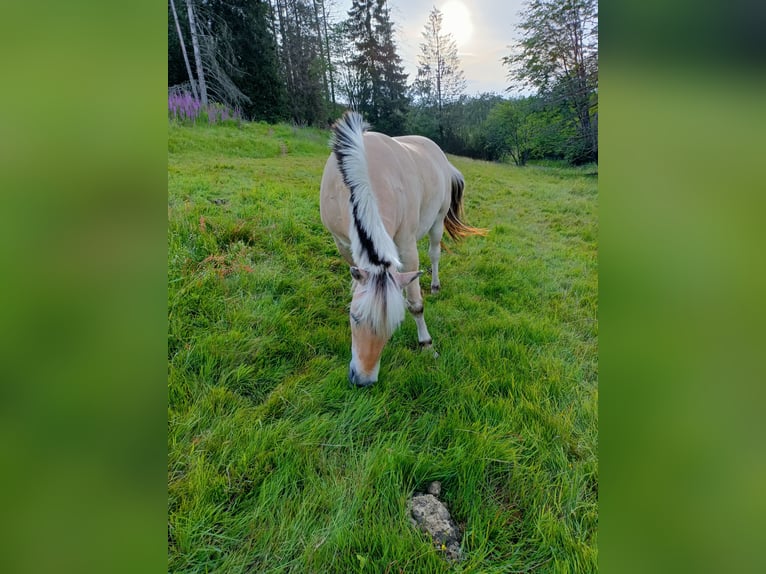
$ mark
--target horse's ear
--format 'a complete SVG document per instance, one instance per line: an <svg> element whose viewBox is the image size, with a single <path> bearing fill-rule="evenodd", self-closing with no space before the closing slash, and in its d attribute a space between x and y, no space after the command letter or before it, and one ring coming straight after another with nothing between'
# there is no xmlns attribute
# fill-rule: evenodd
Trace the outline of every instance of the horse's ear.
<svg viewBox="0 0 766 574"><path fill-rule="evenodd" d="M365 284L368 278L368 273L364 270L354 266L350 267L350 272L354 280L358 281L362 284Z"/></svg>
<svg viewBox="0 0 766 574"><path fill-rule="evenodd" d="M423 273L423 271L414 271L403 273L395 272L393 275L399 288L404 288L408 285L413 281L419 278Z"/></svg>

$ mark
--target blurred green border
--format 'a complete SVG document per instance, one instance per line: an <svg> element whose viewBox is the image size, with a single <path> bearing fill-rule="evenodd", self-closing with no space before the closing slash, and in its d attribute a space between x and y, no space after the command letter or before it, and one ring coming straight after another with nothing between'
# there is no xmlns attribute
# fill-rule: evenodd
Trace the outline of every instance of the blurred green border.
<svg viewBox="0 0 766 574"><path fill-rule="evenodd" d="M766 391L763 362L766 279L764 224L766 189L763 164L766 118L763 50L751 50L755 20L763 23L763 9L753 4L609 3L601 9L600 144L600 254L599 263L600 361L600 572L764 572L766 564L761 544L766 527L766 458L762 442L766 429L763 410Z"/></svg>
<svg viewBox="0 0 766 574"><path fill-rule="evenodd" d="M2 285L2 399L0 405L3 511L0 572L141 572L166 568L166 276L166 144L167 140L166 89L166 5L142 0L128 3L60 2L6 3L0 25L3 86L0 92L0 181L3 203L0 248L5 275Z"/></svg>

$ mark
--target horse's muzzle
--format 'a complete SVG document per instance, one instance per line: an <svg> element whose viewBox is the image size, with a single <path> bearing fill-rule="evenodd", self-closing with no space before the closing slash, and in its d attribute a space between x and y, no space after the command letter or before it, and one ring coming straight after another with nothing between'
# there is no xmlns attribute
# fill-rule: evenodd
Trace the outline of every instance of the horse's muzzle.
<svg viewBox="0 0 766 574"><path fill-rule="evenodd" d="M349 383L357 387L367 387L372 385L377 381L373 380L365 380L361 378L352 365L350 365L348 375Z"/></svg>

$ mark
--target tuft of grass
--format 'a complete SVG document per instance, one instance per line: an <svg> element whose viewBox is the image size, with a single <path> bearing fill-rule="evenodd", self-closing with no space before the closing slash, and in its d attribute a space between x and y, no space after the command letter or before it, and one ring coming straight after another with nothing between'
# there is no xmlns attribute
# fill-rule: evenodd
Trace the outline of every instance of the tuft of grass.
<svg viewBox="0 0 766 574"><path fill-rule="evenodd" d="M597 181L586 170L539 166L524 169L452 157L466 178L465 211L469 224L490 229L488 237L472 237L457 245L449 240L439 268L443 288L437 297L426 293L425 314L439 357L418 350L415 323L408 317L384 350L379 383L368 389L349 389L346 378L350 347L347 307L350 299L348 270L319 218L318 185L328 153L326 131L248 123L234 125L170 125L168 170L169 316L168 351L168 571L195 572L592 572L596 570L598 509L597 410ZM426 537L409 525L406 499L434 479L443 482L442 496L463 532L464 562L450 566ZM427 242L420 245L421 268L428 270ZM420 280L427 293L428 273Z"/></svg>

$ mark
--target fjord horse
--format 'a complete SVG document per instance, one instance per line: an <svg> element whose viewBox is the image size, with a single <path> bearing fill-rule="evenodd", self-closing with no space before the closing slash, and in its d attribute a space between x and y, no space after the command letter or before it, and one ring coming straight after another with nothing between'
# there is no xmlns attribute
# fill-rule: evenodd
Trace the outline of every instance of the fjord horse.
<svg viewBox="0 0 766 574"><path fill-rule="evenodd" d="M355 112L347 112L333 125L332 152L326 163L321 183L320 204L321 220L332 235L341 254L351 267L353 294L350 309L352 343L349 382L358 386L369 386L377 381L383 347L404 318L406 306L415 318L420 346L431 346L432 341L423 316L423 300L418 279L420 275L417 242L428 233L432 274L431 291L436 294L440 288L438 269L441 239L445 229L455 241L472 234L484 235L487 231L467 226L461 221L464 180L462 174L450 163L441 149L432 141L422 136L405 136L393 138L371 131L361 115ZM401 292L406 289L406 302Z"/></svg>

